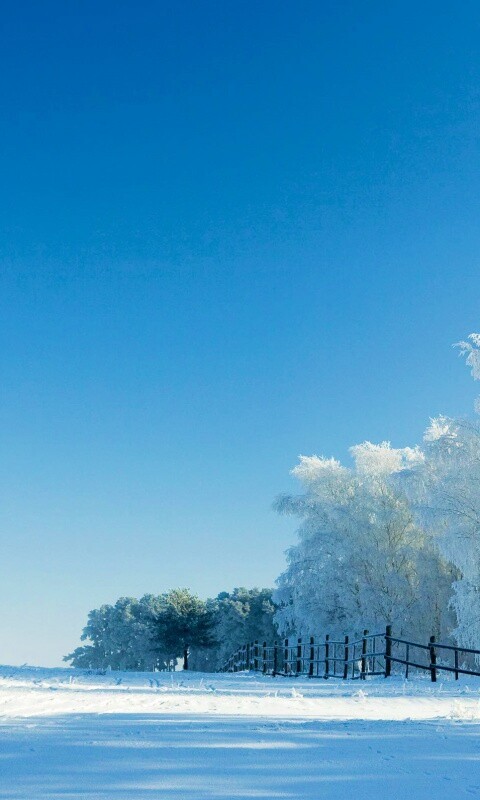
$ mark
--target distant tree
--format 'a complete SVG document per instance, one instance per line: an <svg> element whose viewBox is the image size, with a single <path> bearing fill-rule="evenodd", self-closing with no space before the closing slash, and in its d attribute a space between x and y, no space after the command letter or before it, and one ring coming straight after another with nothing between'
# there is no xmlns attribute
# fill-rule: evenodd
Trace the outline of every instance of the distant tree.
<svg viewBox="0 0 480 800"><path fill-rule="evenodd" d="M272 642L278 634L273 620L276 607L272 601L272 590L266 588L260 589L256 588L250 589L241 587L234 589L232 593L224 592L220 593L216 599L208 601L214 618L214 636L216 640L216 645L208 650L193 649L191 658L192 668L200 670L215 670L220 668L231 653L243 644L257 640L261 642L265 641Z"/></svg>
<svg viewBox="0 0 480 800"><path fill-rule="evenodd" d="M152 670L165 668L167 655L164 648L156 636L156 623L166 605L163 596L146 595L139 600L127 597L119 598L114 605L105 605L91 611L81 637L87 644L77 648L63 659L75 667L123 670Z"/></svg>
<svg viewBox="0 0 480 800"><path fill-rule="evenodd" d="M205 601L190 593L188 589L174 589L165 596L165 606L157 621L158 639L170 655L183 657L183 670L189 670L189 655L191 648L199 648L208 649L214 646L215 642L213 633L214 621L213 611Z"/></svg>
<svg viewBox="0 0 480 800"><path fill-rule="evenodd" d="M246 641L271 641L275 635L273 620L275 607L271 600L272 590L236 588L232 593L224 592L214 599L202 600L185 589L176 589L161 595L145 595L139 600L127 597L119 598L114 605L105 605L91 611L81 637L84 644L65 657L74 667L92 669L133 670L159 670L172 668L181 657L185 669L213 671L220 667L233 650Z"/></svg>

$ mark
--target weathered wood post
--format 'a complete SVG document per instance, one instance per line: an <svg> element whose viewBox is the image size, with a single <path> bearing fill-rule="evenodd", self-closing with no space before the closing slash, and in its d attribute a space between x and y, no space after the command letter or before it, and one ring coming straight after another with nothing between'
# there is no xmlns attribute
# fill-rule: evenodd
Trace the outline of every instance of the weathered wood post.
<svg viewBox="0 0 480 800"><path fill-rule="evenodd" d="M314 673L314 663L315 657L314 640L314 636L310 637L310 642L309 665L309 677L313 677Z"/></svg>
<svg viewBox="0 0 480 800"><path fill-rule="evenodd" d="M429 645L430 659L430 663L431 681L436 682L437 675L436 664L435 640L435 636L431 635Z"/></svg>
<svg viewBox="0 0 480 800"><path fill-rule="evenodd" d="M298 637L297 646L297 650L296 669L296 673L297 677L300 673L301 675L302 667L302 639Z"/></svg>
<svg viewBox="0 0 480 800"><path fill-rule="evenodd" d="M324 678L328 680L329 674L329 651L330 647L329 642L329 637L328 633L325 637L325 663Z"/></svg>
<svg viewBox="0 0 480 800"><path fill-rule="evenodd" d="M363 633L362 642L362 646L361 669L361 679L365 679L366 675L367 665L366 655L367 651L367 639L368 631L366 628Z"/></svg>
<svg viewBox="0 0 480 800"><path fill-rule="evenodd" d="M284 674L287 675L289 670L289 641L287 637L284 641Z"/></svg>
<svg viewBox="0 0 480 800"><path fill-rule="evenodd" d="M246 668L249 672L251 668L250 643L246 643Z"/></svg>
<svg viewBox="0 0 480 800"><path fill-rule="evenodd" d="M459 664L458 651L456 648L454 652L455 666L455 680L458 680L459 676L459 670L458 672Z"/></svg>
<svg viewBox="0 0 480 800"><path fill-rule="evenodd" d="M267 642L265 641L263 642L262 651L263 649L262 658L262 673L265 674L267 673Z"/></svg>
<svg viewBox="0 0 480 800"><path fill-rule="evenodd" d="M349 649L349 639L348 635L345 636L344 651L344 658L343 679L347 680L348 675L348 671Z"/></svg>
<svg viewBox="0 0 480 800"><path fill-rule="evenodd" d="M391 657L392 649L391 634L392 630L391 625L387 625L385 633L385 678L390 677L391 675Z"/></svg>
<svg viewBox="0 0 480 800"><path fill-rule="evenodd" d="M258 672L259 666L258 667L259 658L259 653L258 640L255 640L254 645L254 670Z"/></svg>
<svg viewBox="0 0 480 800"><path fill-rule="evenodd" d="M277 640L274 641L273 652L273 665L272 676L275 677L278 673L278 644Z"/></svg>

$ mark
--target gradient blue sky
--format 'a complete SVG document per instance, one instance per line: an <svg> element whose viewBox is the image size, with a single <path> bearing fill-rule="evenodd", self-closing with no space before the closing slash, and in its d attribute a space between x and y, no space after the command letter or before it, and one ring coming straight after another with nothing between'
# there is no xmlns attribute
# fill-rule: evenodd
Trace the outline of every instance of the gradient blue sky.
<svg viewBox="0 0 480 800"><path fill-rule="evenodd" d="M239 585L271 585L284 566L284 549L294 541L295 521L277 518L270 505L277 494L295 487L289 473L301 452L348 458L348 446L365 439L415 445L431 415L470 413L476 387L450 345L480 326L479 3L343 2L53 2L9 4L2 9L1 46L0 320L1 358L0 600L3 611L0 662L56 664L76 644L89 609L117 598L185 585L205 596Z"/></svg>

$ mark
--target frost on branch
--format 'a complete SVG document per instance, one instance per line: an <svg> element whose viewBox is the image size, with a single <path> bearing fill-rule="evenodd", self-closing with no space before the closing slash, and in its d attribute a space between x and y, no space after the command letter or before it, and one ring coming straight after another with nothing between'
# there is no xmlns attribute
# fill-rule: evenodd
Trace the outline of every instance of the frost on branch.
<svg viewBox="0 0 480 800"><path fill-rule="evenodd" d="M364 443L351 447L350 452L354 458L356 469L358 473L366 476L386 476L414 466L423 461L423 453L418 447L412 448L407 447L399 449L392 448L390 442L383 442L378 445L373 444L369 441Z"/></svg>
<svg viewBox="0 0 480 800"><path fill-rule="evenodd" d="M347 472L336 459L332 458L328 459L314 455L312 456L300 456L300 463L292 469L291 473L306 484L313 484L318 480L328 475L335 475Z"/></svg>
<svg viewBox="0 0 480 800"><path fill-rule="evenodd" d="M475 381L476 380L480 380L480 334L476 333L473 333L468 336L469 341L460 341L456 346L460 348L461 354L465 356L467 366L471 367L471 373Z"/></svg>
<svg viewBox="0 0 480 800"><path fill-rule="evenodd" d="M480 334L476 333L473 333L468 336L469 341L461 341L455 346L460 347L461 355L465 356L466 363L471 369L471 373L474 380L480 380ZM477 398L475 402L475 410L480 414L480 398Z"/></svg>
<svg viewBox="0 0 480 800"><path fill-rule="evenodd" d="M451 446L456 444L457 434L457 427L455 421L444 416L439 416L430 420L430 424L424 434L424 442L429 443L438 442L442 442L443 446Z"/></svg>

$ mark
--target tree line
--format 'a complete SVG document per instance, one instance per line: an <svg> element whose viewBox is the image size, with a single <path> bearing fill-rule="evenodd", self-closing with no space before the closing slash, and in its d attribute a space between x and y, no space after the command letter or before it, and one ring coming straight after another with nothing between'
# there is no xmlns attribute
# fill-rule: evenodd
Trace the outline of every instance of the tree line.
<svg viewBox="0 0 480 800"><path fill-rule="evenodd" d="M135 670L150 671L174 669L180 661L184 668L210 672L219 669L228 656L245 640L271 640L276 634L273 619L276 607L272 601L272 590L236 588L231 593L223 592L213 599L203 600L186 589L176 589L160 595L147 594L139 599L128 597L119 598L114 605L104 605L90 612L81 638L85 643L63 658L75 667L90 669Z"/></svg>

